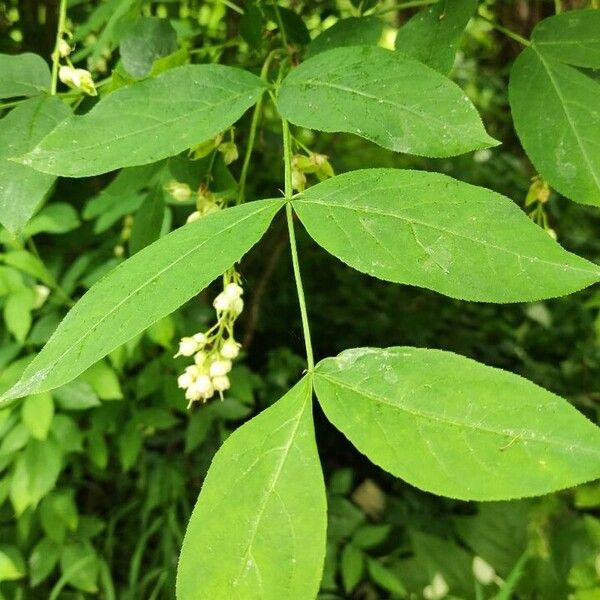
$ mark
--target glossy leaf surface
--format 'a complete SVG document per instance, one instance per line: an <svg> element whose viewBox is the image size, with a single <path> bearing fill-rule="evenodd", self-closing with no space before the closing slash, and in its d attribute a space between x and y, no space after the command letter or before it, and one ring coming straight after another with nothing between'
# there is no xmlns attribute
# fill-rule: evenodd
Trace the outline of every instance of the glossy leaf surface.
<svg viewBox="0 0 600 600"><path fill-rule="evenodd" d="M73 177L96 175L122 167L146 164L174 155L214 136L237 121L264 91L265 87L262 81L254 75L236 68L219 65L188 65L167 71L156 77L117 90L101 101L87 114L74 117L56 129L28 154L19 158L22 163L44 172Z"/></svg>
<svg viewBox="0 0 600 600"><path fill-rule="evenodd" d="M177 600L246 598L312 600L318 592L325 551L326 525L326 504L324 484L315 442L311 406L312 388L306 377L275 404L235 431L225 442L214 458L188 526L181 553L177 581Z"/></svg>
<svg viewBox="0 0 600 600"><path fill-rule="evenodd" d="M394 151L434 157L454 156L476 149L496 145L496 141L487 135L477 111L459 87L444 76L415 60L381 48L372 46L353 46L323 52L311 58L292 71L284 80L278 93L278 106L282 115L296 125L322 131L353 133Z"/></svg>
<svg viewBox="0 0 600 600"><path fill-rule="evenodd" d="M122 263L92 287L67 315L40 353L29 366L18 383L0 398L1 401L55 388L70 381L101 358L186 302L238 260L259 240L283 202L278 200L266 200L251 203L214 213L170 233Z"/></svg>
<svg viewBox="0 0 600 600"><path fill-rule="evenodd" d="M486 366L456 354L436 350L401 347L387 349L361 348L350 350L321 362L315 371L315 387L318 398L329 420L344 433L357 448L382 468L424 490L446 496L469 500L496 500L543 494L600 477L600 430L563 399L514 374Z"/></svg>
<svg viewBox="0 0 600 600"><path fill-rule="evenodd" d="M536 225L509 199L487 189L470 185L440 174L418 171L387 169L371 169L350 172L325 181L296 196L292 204L310 235L328 251L356 269L386 280L428 288L452 297L474 301L505 302L528 301L571 293L600 280L600 267L564 250Z"/></svg>

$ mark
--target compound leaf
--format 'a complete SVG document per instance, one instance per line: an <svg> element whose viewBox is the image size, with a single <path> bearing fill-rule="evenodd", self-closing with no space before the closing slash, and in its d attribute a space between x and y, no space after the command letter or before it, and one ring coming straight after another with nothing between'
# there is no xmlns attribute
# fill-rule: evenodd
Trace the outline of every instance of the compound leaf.
<svg viewBox="0 0 600 600"><path fill-rule="evenodd" d="M516 375L481 364L453 353L436 350L401 347L387 349L361 348L350 350L321 362L315 370L315 387L318 398L328 419L344 433L353 444L374 462L395 475L424 490L446 496L469 500L502 500L525 496L540 495L600 477L600 430L564 400Z"/></svg>
<svg viewBox="0 0 600 600"><path fill-rule="evenodd" d="M568 294L600 280L600 267L566 251L537 226L509 199L487 189L470 185L441 174L407 170L383 169L357 170L329 179L296 196L293 206L310 235L328 251L359 271L390 281L420 286L460 299L493 302L520 302Z"/></svg>
<svg viewBox="0 0 600 600"><path fill-rule="evenodd" d="M311 401L312 392L310 380L305 378L274 405L234 432L225 442L214 458L188 526L181 553L177 579L177 600L246 598L312 600L318 592L325 551L326 529L326 504L324 484L315 442L312 418Z"/></svg>

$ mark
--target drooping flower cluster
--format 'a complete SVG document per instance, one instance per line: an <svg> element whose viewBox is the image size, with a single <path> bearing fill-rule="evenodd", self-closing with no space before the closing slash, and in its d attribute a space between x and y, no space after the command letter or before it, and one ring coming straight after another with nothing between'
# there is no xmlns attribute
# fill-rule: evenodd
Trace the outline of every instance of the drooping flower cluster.
<svg viewBox="0 0 600 600"><path fill-rule="evenodd" d="M64 84L73 89L77 89L91 96L97 96L97 91L91 74L88 70L74 67L69 57L72 50L70 43L62 36L58 41L56 49L53 58L58 62L61 60L67 64L59 65L58 73L58 77ZM65 31L63 35L70 36L70 33Z"/></svg>
<svg viewBox="0 0 600 600"><path fill-rule="evenodd" d="M229 373L232 367L232 361L238 356L241 345L233 338L233 328L235 320L243 310L244 304L242 297L243 289L235 279L239 278L238 274L231 270L224 275L224 290L218 294L213 303L217 314L217 322L205 333L199 332L190 337L185 337L180 340L178 353L174 356L194 357L194 364L187 367L178 378L178 386L185 390L185 396L188 401L188 408L196 401L205 402L217 393L223 400L223 394L230 386Z"/></svg>

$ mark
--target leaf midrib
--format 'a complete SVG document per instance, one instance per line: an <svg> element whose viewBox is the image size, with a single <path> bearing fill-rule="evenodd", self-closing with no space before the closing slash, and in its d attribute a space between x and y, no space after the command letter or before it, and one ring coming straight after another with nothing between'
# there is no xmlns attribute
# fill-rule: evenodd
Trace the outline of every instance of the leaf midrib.
<svg viewBox="0 0 600 600"><path fill-rule="evenodd" d="M349 390L359 395L370 399L416 418L433 420L460 429L467 429L482 433L490 434L505 438L514 438L517 434L519 439L534 443L549 444L565 450L564 443L546 437L542 434L535 433L535 437L521 431L508 433L487 427L478 426L444 417L434 413L430 413L411 409L403 405L395 404L382 397L368 392L360 388L356 388L333 377L322 373L317 370L314 375L327 380L334 384ZM600 451L593 448L584 447L576 444L569 443L568 448L574 447L579 449L584 453L594 456L600 456Z"/></svg>
<svg viewBox="0 0 600 600"><path fill-rule="evenodd" d="M46 379L49 372L52 369L85 340L92 335L99 326L117 311L120 307L162 275L193 253L197 251L216 237L233 228L236 227L245 221L268 209L274 209L274 204L268 203L252 212L241 219L225 227L204 240L180 256L143 283L143 284L131 291L120 301L116 304L99 320L94 325L89 325L85 334L71 343L67 349L48 365L43 369L44 375L39 381L41 383ZM35 364L42 353L40 353L24 374L30 382L32 378L30 372L36 373ZM8 399L12 396L8 395L0 397L0 402ZM47 347L52 341L52 337L48 342ZM61 333L58 329L54 335ZM18 386L20 382L16 384Z"/></svg>
<svg viewBox="0 0 600 600"><path fill-rule="evenodd" d="M390 218L394 218L412 225L418 225L432 229L453 236L464 239L482 246L492 248L522 258L538 263L542 263L560 268L564 268L564 263L558 263L540 258L518 253L513 250L471 237L434 224L427 223L422 221L379 210L375 210L371 207L359 206L353 206L337 203L331 203L315 200L307 200L300 198L292 201L292 204L303 203L308 206L312 204L326 206L332 208L339 208L355 212L362 211L367 214L371 214ZM588 274L595 274L597 278L600 277L600 272L595 272L589 269L585 269L568 265L569 270L577 271Z"/></svg>

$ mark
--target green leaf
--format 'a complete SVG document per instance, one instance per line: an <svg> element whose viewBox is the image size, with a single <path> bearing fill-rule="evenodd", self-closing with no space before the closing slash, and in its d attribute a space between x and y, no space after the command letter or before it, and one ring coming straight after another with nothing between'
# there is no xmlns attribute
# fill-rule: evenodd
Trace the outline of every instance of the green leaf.
<svg viewBox="0 0 600 600"><path fill-rule="evenodd" d="M92 545L88 542L77 541L69 543L63 550L60 561L63 578L72 585L78 589L92 594L98 592L98 587L97 583L99 572L99 563L97 555Z"/></svg>
<svg viewBox="0 0 600 600"><path fill-rule="evenodd" d="M422 9L400 28L396 37L395 46L397 50L443 73L447 73L451 71L464 29L476 10L478 0L439 0L436 4Z"/></svg>
<svg viewBox="0 0 600 600"><path fill-rule="evenodd" d="M120 41L119 48L122 62L125 69L129 74L137 78L143 78L150 74L155 60L177 51L177 35L169 20L155 17L141 17L127 32Z"/></svg>
<svg viewBox="0 0 600 600"><path fill-rule="evenodd" d="M508 199L492 191L464 183L441 174L418 171L387 169L370 169L350 172L325 181L296 196L292 204L310 235L327 250L354 268L385 280L425 287L455 298L478 301L507 302L528 301L571 293L600 280L600 267L565 251Z"/></svg>
<svg viewBox="0 0 600 600"><path fill-rule="evenodd" d="M50 390L70 381L101 358L189 300L245 254L261 237L275 214L283 204L283 200L263 200L220 211L185 226L165 236L122 263L93 286L67 315L46 345L26 370L19 383L0 398L0 402L37 392Z"/></svg>
<svg viewBox="0 0 600 600"><path fill-rule="evenodd" d="M40 233L59 234L63 234L73 230L80 226L80 222L78 214L74 207L65 203L56 202L46 206L36 215L31 220L23 229L24 236L31 237Z"/></svg>
<svg viewBox="0 0 600 600"><path fill-rule="evenodd" d="M387 349L361 348L350 350L321 362L315 370L315 387L318 398L328 419L344 433L357 448L382 468L424 490L446 496L468 500L495 500L545 494L600 477L600 430L561 398L514 374L486 366L453 353L436 350L401 347Z"/></svg>
<svg viewBox="0 0 600 600"><path fill-rule="evenodd" d="M60 548L55 542L45 536L33 549L29 558L29 569L32 588L36 586L47 578L57 565L60 555Z"/></svg>
<svg viewBox="0 0 600 600"><path fill-rule="evenodd" d="M459 87L444 76L415 60L378 47L369 46L359 47L355 46L335 49L318 54L290 72L281 85L278 96L278 105L282 116L297 125L322 131L353 133L394 151L434 157L454 156L472 150L497 145L496 141L487 135L477 111Z"/></svg>
<svg viewBox="0 0 600 600"><path fill-rule="evenodd" d="M593 68L600 68L600 10L577 10L564 12L541 21L533 30L531 38L534 45L546 58L582 67Z"/></svg>
<svg viewBox="0 0 600 600"><path fill-rule="evenodd" d="M51 188L55 180L54 176L38 172L24 165L8 160L11 156L28 152L45 136L70 115L70 109L55 96L42 95L25 101L0 120L0 223L13 233L19 232L25 225Z"/></svg>
<svg viewBox="0 0 600 600"><path fill-rule="evenodd" d="M24 342L30 329L32 321L31 313L35 304L35 294L31 288L24 288L8 295L4 303L3 311L7 329L20 343Z"/></svg>
<svg viewBox="0 0 600 600"><path fill-rule="evenodd" d="M81 375L80 379L90 385L97 396L103 400L119 400L123 398L123 394L120 385L118 377L114 370L103 360L94 364Z"/></svg>
<svg viewBox="0 0 600 600"><path fill-rule="evenodd" d="M600 85L589 75L565 63L570 62L575 65L596 64L600 46L592 39L599 34L588 29L597 21L598 17L573 16L574 29L565 29L571 21L567 18L570 13L566 13L557 21L550 19L547 25L545 20L536 27L533 45L523 51L513 65L510 76L509 97L515 128L526 153L541 176L561 194L578 202L600 206L600 112L596 109L600 104ZM571 45L565 44L568 40L577 42Z"/></svg>
<svg viewBox="0 0 600 600"><path fill-rule="evenodd" d="M3 545L0 548L0 582L16 580L22 578L25 574L24 564L19 549L13 546Z"/></svg>
<svg viewBox="0 0 600 600"><path fill-rule="evenodd" d="M15 55L0 54L0 99L23 96L34 96L48 90L51 83L51 75L48 66L40 55L29 53Z"/></svg>
<svg viewBox="0 0 600 600"><path fill-rule="evenodd" d="M39 584L50 575L56 566L60 555L60 549L58 545L49 538L44 537L34 547L29 558L29 576L31 580L31 586L34 587Z"/></svg>
<svg viewBox="0 0 600 600"><path fill-rule="evenodd" d="M17 160L42 172L73 177L83 177L107 172L122 167L146 164L177 154L196 144L214 136L237 121L265 90L265 84L253 74L229 66L204 64L184 66L169 70L156 77L120 89L99 102L91 111L82 116L74 116L41 141L31 152Z"/></svg>
<svg viewBox="0 0 600 600"><path fill-rule="evenodd" d="M340 569L344 591L349 595L362 579L364 573L365 559L364 554L355 546L350 543L345 545L341 553L340 560Z"/></svg>
<svg viewBox="0 0 600 600"><path fill-rule="evenodd" d="M275 404L235 431L225 442L214 458L188 526L181 553L177 579L177 600L195 600L199 598L245 598L311 600L316 597L321 577L325 550L326 528L326 507L325 490L313 432L310 380L305 378Z"/></svg>
<svg viewBox="0 0 600 600"><path fill-rule="evenodd" d="M366 17L352 17L340 20L320 34L308 45L305 54L306 58L313 56L321 52L341 47L354 46L358 46L377 45L381 37L383 30L383 22L377 16L368 16Z"/></svg>
<svg viewBox="0 0 600 600"><path fill-rule="evenodd" d="M129 243L130 252L132 255L141 250L159 238L164 218L165 208L163 188L158 187L151 191L148 195L138 210L133 223Z"/></svg>
<svg viewBox="0 0 600 600"><path fill-rule="evenodd" d="M32 437L39 440L45 440L49 432L54 414L54 404L51 395L47 393L43 393L26 398L21 407L21 418L23 423L27 428Z"/></svg>
<svg viewBox="0 0 600 600"><path fill-rule="evenodd" d="M372 559L368 559L367 566L371 579L380 587L391 593L396 597L404 598L407 597L407 592L403 584L393 572L382 565L376 560Z"/></svg>
<svg viewBox="0 0 600 600"><path fill-rule="evenodd" d="M39 502L55 485L61 470L62 462L62 454L57 445L50 439L42 441L31 439L22 455L16 461L10 488L10 498L17 516L21 515L29 506L35 507Z"/></svg>
<svg viewBox="0 0 600 600"><path fill-rule="evenodd" d="M278 4L278 12L272 6L265 4L263 9L268 18L277 25L278 29L283 25L288 42L304 45L308 44L311 40L309 32L306 25L301 17L297 13L290 9ZM281 25L279 21L279 17L281 18ZM278 17L276 12L280 13Z"/></svg>

